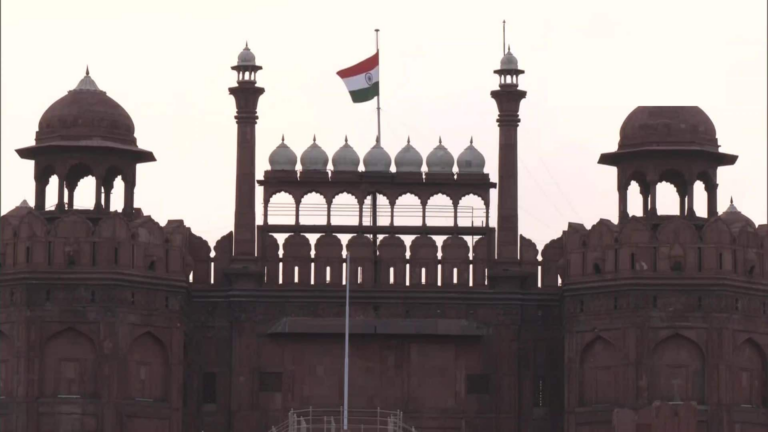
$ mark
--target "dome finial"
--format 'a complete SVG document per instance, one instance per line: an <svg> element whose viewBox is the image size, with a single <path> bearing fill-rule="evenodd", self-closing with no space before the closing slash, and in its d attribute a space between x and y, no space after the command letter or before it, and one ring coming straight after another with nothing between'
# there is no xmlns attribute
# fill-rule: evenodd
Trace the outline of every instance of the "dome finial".
<svg viewBox="0 0 768 432"><path fill-rule="evenodd" d="M511 45L508 44L507 47L508 48L507 53L511 53Z"/></svg>
<svg viewBox="0 0 768 432"><path fill-rule="evenodd" d="M346 134L345 137L345 144L348 144L348 138Z"/></svg>
<svg viewBox="0 0 768 432"><path fill-rule="evenodd" d="M86 71L86 76L89 76L89 67L87 64Z"/></svg>
<svg viewBox="0 0 768 432"><path fill-rule="evenodd" d="M245 48L248 49L249 49L248 42L246 39Z"/></svg>
<svg viewBox="0 0 768 432"><path fill-rule="evenodd" d="M439 138L439 145L442 145L442 139L440 135Z"/></svg>
<svg viewBox="0 0 768 432"><path fill-rule="evenodd" d="M285 143L284 142L284 134L282 134L281 140L281 144Z"/></svg>
<svg viewBox="0 0 768 432"><path fill-rule="evenodd" d="M407 144L410 145L410 136L408 136L407 140Z"/></svg>
<svg viewBox="0 0 768 432"><path fill-rule="evenodd" d="M730 204L733 205L733 197L731 196L730 200Z"/></svg>
<svg viewBox="0 0 768 432"><path fill-rule="evenodd" d="M313 144L317 143L316 142L316 135L313 134Z"/></svg>
<svg viewBox="0 0 768 432"><path fill-rule="evenodd" d="M473 144L473 136L471 136L470 141L470 146L474 145Z"/></svg>

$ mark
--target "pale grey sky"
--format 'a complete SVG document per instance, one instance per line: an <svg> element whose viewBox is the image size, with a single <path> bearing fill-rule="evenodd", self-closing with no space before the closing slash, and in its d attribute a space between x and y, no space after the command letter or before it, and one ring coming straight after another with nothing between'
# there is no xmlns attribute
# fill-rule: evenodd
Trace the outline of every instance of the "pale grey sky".
<svg viewBox="0 0 768 432"><path fill-rule="evenodd" d="M719 170L719 210L724 210L731 195L739 209L759 224L766 222L766 2L762 0L508 1L441 2L435 1L227 1L209 2L163 1L2 1L2 133L1 138L2 214L24 200L34 201L33 163L19 159L13 149L33 145L37 122L47 107L77 85L88 63L94 81L132 115L139 146L153 151L159 161L139 166L135 205L163 224L169 219L181 219L212 244L233 227L235 147L234 101L226 89L236 81L230 68L247 39L261 67L258 83L267 89L260 102L257 132L257 172L268 169L267 157L285 133L287 143L299 154L311 143L313 134L330 155L343 143L345 133L362 156L374 142L376 132L375 103L353 104L335 72L374 54L374 28L380 28L383 145L393 157L409 137L425 158L442 135L444 144L457 156L473 135L477 147L485 154L492 180L497 180L497 109L489 94L499 83L492 73L502 56L501 21L507 19L507 40L525 72L520 85L529 93L521 108L520 149L520 230L541 248L572 221L591 226L600 218L617 219L616 170L595 164L600 153L615 150L622 120L637 105L699 105L715 122L722 151L740 155L737 165ZM660 211L674 214L677 200L671 186L660 189ZM93 203L91 183L81 182L90 189L78 193L78 204ZM705 213L704 193L698 193L697 212ZM629 209L637 209L640 196L634 196Z"/></svg>

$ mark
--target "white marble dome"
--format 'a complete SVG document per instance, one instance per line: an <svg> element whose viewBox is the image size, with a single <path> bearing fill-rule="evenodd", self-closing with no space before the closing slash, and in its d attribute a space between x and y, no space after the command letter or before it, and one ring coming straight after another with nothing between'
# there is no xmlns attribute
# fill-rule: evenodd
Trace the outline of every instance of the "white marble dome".
<svg viewBox="0 0 768 432"><path fill-rule="evenodd" d="M300 161L301 161L302 170L309 171L323 171L327 170L329 159L327 153L316 143L316 139L313 135L313 143L302 153Z"/></svg>
<svg viewBox="0 0 768 432"><path fill-rule="evenodd" d="M345 135L345 144L335 152L332 158L333 170L336 171L350 171L355 172L359 170L360 158L356 151L348 144L347 138Z"/></svg>
<svg viewBox="0 0 768 432"><path fill-rule="evenodd" d="M395 161L396 172L421 172L423 162L423 158L419 152L410 144L410 137L408 137L407 144L396 154Z"/></svg>
<svg viewBox="0 0 768 432"><path fill-rule="evenodd" d="M377 137L377 142L366 154L363 159L364 168L366 172L390 172L391 164L392 163L390 155L382 148Z"/></svg>
<svg viewBox="0 0 768 432"><path fill-rule="evenodd" d="M297 157L293 150L285 144L283 135L281 142L269 156L270 169L274 171L296 171Z"/></svg>
<svg viewBox="0 0 768 432"><path fill-rule="evenodd" d="M500 70L518 70L518 61L516 57L512 54L510 49L508 45L508 51L503 57L500 63Z"/></svg>
<svg viewBox="0 0 768 432"><path fill-rule="evenodd" d="M459 173L484 173L485 160L484 156L474 147L472 138L470 139L470 145L461 152L457 158L457 165Z"/></svg>
<svg viewBox="0 0 768 432"><path fill-rule="evenodd" d="M256 63L255 59L255 55L249 48L246 41L246 45L242 52L238 56L237 65L255 65Z"/></svg>
<svg viewBox="0 0 768 432"><path fill-rule="evenodd" d="M442 141L440 137L438 146L433 149L427 157L426 162L429 173L452 173L454 164L454 156L442 145Z"/></svg>

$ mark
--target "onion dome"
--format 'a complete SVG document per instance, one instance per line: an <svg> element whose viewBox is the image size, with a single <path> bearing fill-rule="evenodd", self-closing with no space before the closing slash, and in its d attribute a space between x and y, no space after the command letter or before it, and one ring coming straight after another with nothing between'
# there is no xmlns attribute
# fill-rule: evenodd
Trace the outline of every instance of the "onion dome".
<svg viewBox="0 0 768 432"><path fill-rule="evenodd" d="M421 154L410 144L410 137L408 137L407 143L397 154L395 158L396 172L421 172L423 161Z"/></svg>
<svg viewBox="0 0 768 432"><path fill-rule="evenodd" d="M426 161L429 174L430 173L453 173L454 158L450 152L442 144L442 140L440 137L438 146L433 149L428 155Z"/></svg>
<svg viewBox="0 0 768 432"><path fill-rule="evenodd" d="M352 147L348 143L347 137L345 136L345 144L335 152L332 159L333 169L335 171L351 171L355 172L358 171L360 161L360 157Z"/></svg>
<svg viewBox="0 0 768 432"><path fill-rule="evenodd" d="M511 52L510 46L508 46L508 51L503 57L500 63L500 70L518 70L518 61L515 56Z"/></svg>
<svg viewBox="0 0 768 432"><path fill-rule="evenodd" d="M281 142L269 156L270 169L274 171L280 170L285 171L296 171L297 158L296 154L284 142L284 137L283 135Z"/></svg>
<svg viewBox="0 0 768 432"><path fill-rule="evenodd" d="M243 50L238 56L237 66L241 66L256 65L255 59L255 55L251 51L248 46L247 41L245 47Z"/></svg>
<svg viewBox="0 0 768 432"><path fill-rule="evenodd" d="M317 144L315 136L313 136L313 143L301 154L301 162L302 170L326 171L329 160L327 153Z"/></svg>
<svg viewBox="0 0 768 432"><path fill-rule="evenodd" d="M377 136L377 142L366 154L363 159L364 168L366 172L390 172L391 162L391 157L381 146Z"/></svg>
<svg viewBox="0 0 768 432"><path fill-rule="evenodd" d="M485 160L483 155L473 146L473 137L470 140L470 145L460 153L457 159L457 165L460 173L484 173Z"/></svg>
<svg viewBox="0 0 768 432"><path fill-rule="evenodd" d="M733 203L733 199L731 198L729 207L720 215L721 221L722 219L733 233L737 234L745 225L755 230L756 227L753 221L738 210Z"/></svg>
<svg viewBox="0 0 768 432"><path fill-rule="evenodd" d="M136 143L134 123L126 110L99 88L91 77L87 67L85 76L80 81L75 88L52 104L44 113L40 119L36 136L36 145L67 141L78 141L98 138L98 139L121 145L136 147Z"/></svg>
<svg viewBox="0 0 768 432"><path fill-rule="evenodd" d="M718 147L715 127L711 119L701 108L694 106L642 106L634 109L626 118L621 126L619 148L624 149L642 147L684 147L689 146L704 147L718 152Z"/></svg>

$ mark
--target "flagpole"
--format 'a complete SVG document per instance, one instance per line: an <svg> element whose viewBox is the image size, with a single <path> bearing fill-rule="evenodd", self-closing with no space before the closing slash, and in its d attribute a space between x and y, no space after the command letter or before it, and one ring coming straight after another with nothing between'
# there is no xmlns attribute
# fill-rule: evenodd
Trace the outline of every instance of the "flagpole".
<svg viewBox="0 0 768 432"><path fill-rule="evenodd" d="M343 420L343 430L348 431L348 387L349 357L349 316L350 274L350 255L347 251L346 280L346 296L345 319L345 350L344 373L344 397Z"/></svg>
<svg viewBox="0 0 768 432"><path fill-rule="evenodd" d="M380 77L379 79L379 90L377 93L377 121L378 131L377 140L377 144L381 145L381 131L380 112L381 108L380 107L380 95L381 91L380 84ZM378 37L379 33L379 29L375 29L376 37L376 53L379 54ZM380 58L379 61L379 78L381 73L380 66Z"/></svg>

